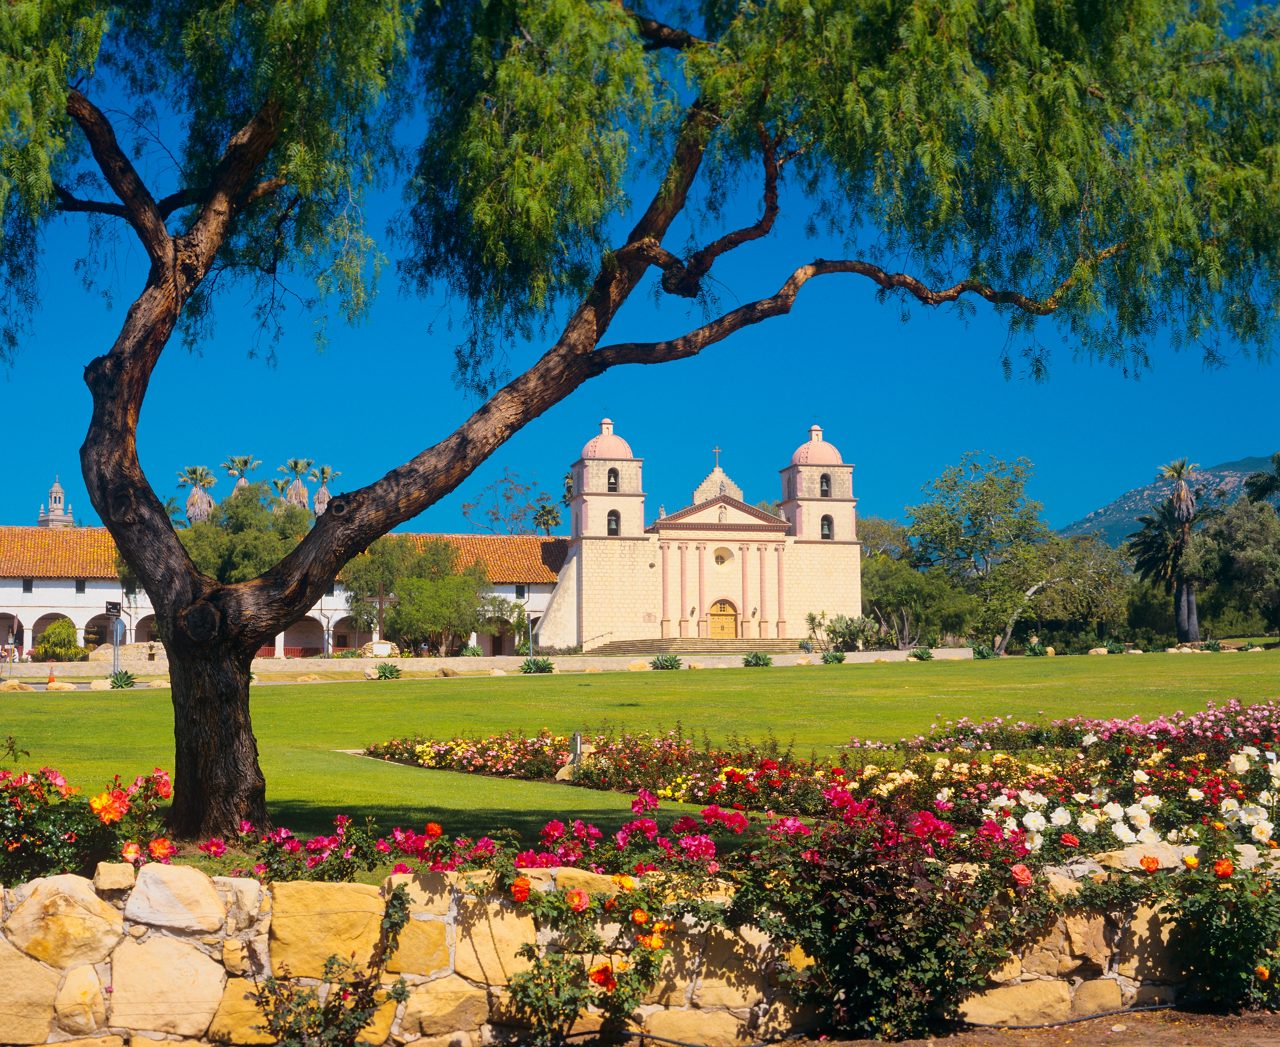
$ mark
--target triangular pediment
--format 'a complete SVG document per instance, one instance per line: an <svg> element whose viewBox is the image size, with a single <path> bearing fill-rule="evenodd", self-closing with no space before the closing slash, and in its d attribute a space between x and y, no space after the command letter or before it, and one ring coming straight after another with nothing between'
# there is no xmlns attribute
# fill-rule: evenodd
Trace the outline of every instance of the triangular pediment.
<svg viewBox="0 0 1280 1047"><path fill-rule="evenodd" d="M784 533L790 528L787 522L728 495L721 495L659 519L646 530L652 533L660 532L665 529L682 530L715 530L719 528L761 530L769 530Z"/></svg>

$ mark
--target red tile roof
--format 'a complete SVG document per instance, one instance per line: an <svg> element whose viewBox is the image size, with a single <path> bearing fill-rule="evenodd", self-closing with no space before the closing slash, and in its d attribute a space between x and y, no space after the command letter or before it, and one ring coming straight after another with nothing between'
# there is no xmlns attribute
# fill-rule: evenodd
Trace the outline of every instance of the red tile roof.
<svg viewBox="0 0 1280 1047"><path fill-rule="evenodd" d="M115 546L107 530L100 527L83 527L60 529L29 526L0 526L0 577L117 579ZM407 535L420 545L427 540L437 538L450 542L458 548L462 566L480 562L485 566L490 581L497 584L554 584L567 552L568 539L535 535L442 535L415 534Z"/></svg>

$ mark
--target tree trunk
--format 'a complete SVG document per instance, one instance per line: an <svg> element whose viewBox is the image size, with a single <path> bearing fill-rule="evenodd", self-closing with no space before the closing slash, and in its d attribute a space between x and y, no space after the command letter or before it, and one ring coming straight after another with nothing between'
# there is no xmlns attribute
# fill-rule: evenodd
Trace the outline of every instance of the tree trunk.
<svg viewBox="0 0 1280 1047"><path fill-rule="evenodd" d="M1198 617L1198 612L1195 583L1191 581L1182 582L1184 607L1185 629L1185 641L1193 643L1200 642L1201 638Z"/></svg>
<svg viewBox="0 0 1280 1047"><path fill-rule="evenodd" d="M170 829L179 839L201 838L229 833L245 819L258 828L266 827L265 779L259 765L257 747L250 720L249 687L251 655L239 649L215 643L197 650L183 650L181 644L170 645L169 652L175 727L174 799L169 818Z"/></svg>

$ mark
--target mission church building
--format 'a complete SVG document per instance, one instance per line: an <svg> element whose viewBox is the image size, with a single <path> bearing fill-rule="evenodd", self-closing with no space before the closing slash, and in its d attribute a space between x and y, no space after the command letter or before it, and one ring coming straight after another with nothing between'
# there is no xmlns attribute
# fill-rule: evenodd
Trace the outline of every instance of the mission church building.
<svg viewBox="0 0 1280 1047"><path fill-rule="evenodd" d="M535 636L540 647L592 650L644 640L799 640L808 636L808 613L855 616L861 613L860 557L852 479L853 468L815 425L782 472L781 518L746 503L740 487L717 464L692 494L692 505L646 525L642 463L607 418L572 468L571 532L564 564Z"/></svg>

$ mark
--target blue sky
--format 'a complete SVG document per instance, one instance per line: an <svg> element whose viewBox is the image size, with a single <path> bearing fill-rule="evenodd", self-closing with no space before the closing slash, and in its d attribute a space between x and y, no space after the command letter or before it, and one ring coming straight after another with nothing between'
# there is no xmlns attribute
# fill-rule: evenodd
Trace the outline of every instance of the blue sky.
<svg viewBox="0 0 1280 1047"><path fill-rule="evenodd" d="M558 496L561 476L606 415L645 461L646 517L682 507L713 463L712 446L723 447L722 464L751 500L778 497L778 472L816 421L855 469L861 514L900 517L926 482L969 449L1030 458L1037 469L1031 492L1044 503L1049 523L1062 526L1150 478L1159 464L1184 455L1206 465L1280 449L1273 415L1280 370L1241 357L1221 370L1205 370L1198 355L1153 345L1154 370L1135 380L1106 365L1073 359L1069 345L1056 350L1050 381L1004 380L999 363L1005 328L981 302L972 320L916 306L903 323L897 303L878 304L869 282L849 275L811 281L790 315L750 328L687 362L616 370L589 383L517 435L455 492L401 529L469 531L460 506L508 467ZM143 466L162 498L178 492L174 474L186 464L216 466L229 455L249 452L264 460L263 479L288 457L308 457L342 470L335 490L363 485L447 434L477 403L454 388L450 372L460 316L445 298L406 297L389 266L368 320L355 329L331 323L326 351L317 353L307 316L294 315L274 365L248 355L254 328L244 293L232 287L219 300L217 330L196 356L171 343L156 372L142 417L139 442ZM73 216L51 230L40 273L42 307L15 363L0 378L9 467L0 489L0 523L32 523L56 472L79 519L98 523L79 476L78 450L90 412L83 365L108 348L143 277L140 251L125 238L98 290L85 291L72 267L84 244L83 224ZM839 245L800 234L802 201L785 194L783 214L773 235L724 259L715 274L725 309L776 289L793 267L818 256L838 257ZM610 333L615 339L669 337L701 322L699 307L639 290ZM385 228L397 199L385 195L370 202L374 230ZM758 204L749 185L725 222L750 221ZM509 350L513 369L533 362L538 342ZM147 170L158 195L173 188L162 168ZM225 477L212 493L219 498L231 490ZM679 247L687 229L668 240Z"/></svg>

